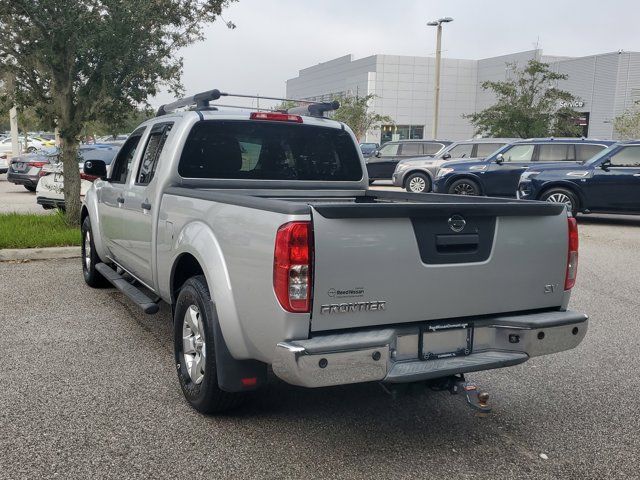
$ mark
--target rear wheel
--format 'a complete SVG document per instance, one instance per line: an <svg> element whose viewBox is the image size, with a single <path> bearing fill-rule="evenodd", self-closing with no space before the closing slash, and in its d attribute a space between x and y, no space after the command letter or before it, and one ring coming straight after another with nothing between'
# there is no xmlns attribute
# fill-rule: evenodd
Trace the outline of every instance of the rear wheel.
<svg viewBox="0 0 640 480"><path fill-rule="evenodd" d="M36 191L36 187L29 185L24 185L24 188L31 192L35 192Z"/></svg>
<svg viewBox="0 0 640 480"><path fill-rule="evenodd" d="M428 176L422 173L413 173L406 179L405 184L405 188L408 192L417 193L425 193L431 191L431 182Z"/></svg>
<svg viewBox="0 0 640 480"><path fill-rule="evenodd" d="M563 204L567 206L567 209L574 217L577 213L579 205L578 200L575 194L568 189L558 188L552 188L544 193L541 197L541 200L546 201L552 203L559 203Z"/></svg>
<svg viewBox="0 0 640 480"><path fill-rule="evenodd" d="M474 180L466 179L455 180L451 185L448 190L449 194L463 195L476 196L480 195L480 187Z"/></svg>
<svg viewBox="0 0 640 480"><path fill-rule="evenodd" d="M89 215L82 221L81 229L82 241L81 248L83 275L85 281L91 288L100 288L108 286L109 282L95 269L96 264L102 262L98 256L95 248Z"/></svg>
<svg viewBox="0 0 640 480"><path fill-rule="evenodd" d="M180 290L174 310L174 352L178 377L184 396L193 407L202 413L219 413L238 407L245 399L247 394L226 392L219 388L216 368L215 347L213 333L214 312L209 291L204 276L198 275L187 280Z"/></svg>

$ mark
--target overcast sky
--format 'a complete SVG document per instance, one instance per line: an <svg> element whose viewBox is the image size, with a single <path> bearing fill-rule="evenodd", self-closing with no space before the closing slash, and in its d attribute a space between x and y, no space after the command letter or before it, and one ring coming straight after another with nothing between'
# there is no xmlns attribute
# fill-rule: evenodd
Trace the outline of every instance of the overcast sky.
<svg viewBox="0 0 640 480"><path fill-rule="evenodd" d="M445 16L453 16L454 22L445 25L443 36L443 57L476 59L533 49L537 43L549 55L581 56L621 50L640 51L638 20L640 16L640 0L552 0L521 1L505 0L240 0L222 13L224 18L237 24L236 30L230 30L220 21L206 28L205 41L192 45L179 53L184 59L183 83L188 94L215 88L236 93L257 93L275 96L285 95L285 79L295 77L300 69L350 53L359 58L375 54L430 56L435 53L435 28L426 26L427 21ZM153 105L172 100L168 94L162 94L152 101Z"/></svg>

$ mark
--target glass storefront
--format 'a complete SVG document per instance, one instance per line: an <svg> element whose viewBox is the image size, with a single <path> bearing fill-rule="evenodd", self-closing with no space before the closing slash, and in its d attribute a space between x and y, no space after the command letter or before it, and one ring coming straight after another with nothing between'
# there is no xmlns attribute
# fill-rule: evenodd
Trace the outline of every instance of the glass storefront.
<svg viewBox="0 0 640 480"><path fill-rule="evenodd" d="M424 125L381 125L381 143L383 143L394 140L413 139L424 139Z"/></svg>

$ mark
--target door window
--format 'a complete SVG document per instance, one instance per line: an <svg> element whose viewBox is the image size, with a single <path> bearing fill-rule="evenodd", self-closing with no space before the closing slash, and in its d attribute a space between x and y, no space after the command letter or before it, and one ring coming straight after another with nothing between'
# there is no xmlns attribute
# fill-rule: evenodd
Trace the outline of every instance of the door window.
<svg viewBox="0 0 640 480"><path fill-rule="evenodd" d="M123 145L114 162L110 179L110 182L115 183L125 183L130 169L131 163L135 155L141 137L146 127L142 127L131 134L127 141Z"/></svg>
<svg viewBox="0 0 640 480"><path fill-rule="evenodd" d="M387 144L382 147L379 151L381 156L394 156L398 155L399 144L395 143L393 144Z"/></svg>
<svg viewBox="0 0 640 480"><path fill-rule="evenodd" d="M443 144L439 143L424 143L423 146L425 155L434 155L438 153L444 146Z"/></svg>
<svg viewBox="0 0 640 480"><path fill-rule="evenodd" d="M505 145L502 143L478 143L475 156L478 157L487 157Z"/></svg>
<svg viewBox="0 0 640 480"><path fill-rule="evenodd" d="M506 162L530 162L532 158L535 146L536 145L531 144L529 145L515 145L502 154Z"/></svg>
<svg viewBox="0 0 640 480"><path fill-rule="evenodd" d="M157 165L158 160L167 137L174 123L160 123L153 126L144 151L137 178L136 184L143 185L149 184L153 178Z"/></svg>
<svg viewBox="0 0 640 480"><path fill-rule="evenodd" d="M627 146L622 148L615 153L610 157L612 167L623 167L640 168L640 146Z"/></svg>
<svg viewBox="0 0 640 480"><path fill-rule="evenodd" d="M447 152L453 158L468 158L472 156L473 144L461 144L454 147Z"/></svg>
<svg viewBox="0 0 640 480"><path fill-rule="evenodd" d="M417 156L423 154L423 149L422 144L418 143L402 143L401 156Z"/></svg>
<svg viewBox="0 0 640 480"><path fill-rule="evenodd" d="M568 153L569 147L572 147L572 145L566 144L542 144L538 146L538 161L543 162L549 162L566 161L568 158Z"/></svg>
<svg viewBox="0 0 640 480"><path fill-rule="evenodd" d="M606 147L602 145L589 145L581 144L579 145L575 145L576 153L576 159L579 161L584 162L597 154L602 151Z"/></svg>

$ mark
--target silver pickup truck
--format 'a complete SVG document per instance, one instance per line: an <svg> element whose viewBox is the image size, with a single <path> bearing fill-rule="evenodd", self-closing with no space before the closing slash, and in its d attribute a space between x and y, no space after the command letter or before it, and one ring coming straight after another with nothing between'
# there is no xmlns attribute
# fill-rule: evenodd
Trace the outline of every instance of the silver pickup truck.
<svg viewBox="0 0 640 480"><path fill-rule="evenodd" d="M82 211L83 271L86 283L94 288L111 283L148 313L156 313L160 300L172 305L176 369L185 397L198 411L212 413L232 408L267 381L269 365L277 377L293 385L316 387L363 382L382 382L386 385L430 381L475 371L512 366L536 356L568 350L580 344L587 330L587 316L566 309L576 276L578 241L576 223L560 204L501 199L369 190L365 164L350 128L322 115L336 105L313 104L293 112L252 112L209 105L223 94L215 89L166 107L132 133L114 160L108 179L103 162L87 160L84 172L101 177L87 193ZM177 113L174 109L192 103L196 107Z"/></svg>

